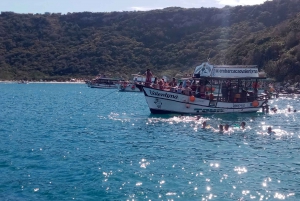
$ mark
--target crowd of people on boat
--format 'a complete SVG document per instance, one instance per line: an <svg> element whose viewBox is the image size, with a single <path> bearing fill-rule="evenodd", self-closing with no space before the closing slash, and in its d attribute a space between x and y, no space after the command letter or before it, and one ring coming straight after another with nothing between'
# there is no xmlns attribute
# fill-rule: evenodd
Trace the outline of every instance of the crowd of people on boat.
<svg viewBox="0 0 300 201"><path fill-rule="evenodd" d="M153 75L149 68L145 73L146 77L146 79L145 86L154 88L155 89L163 90L182 94L190 96L191 95L195 95L195 97L200 97L204 98L206 95L207 89L206 84L208 84L208 81L198 81L190 79L187 78L178 82L174 76L171 81L167 82L164 78L158 79L160 78L155 77L153 82L151 82L152 77Z"/></svg>

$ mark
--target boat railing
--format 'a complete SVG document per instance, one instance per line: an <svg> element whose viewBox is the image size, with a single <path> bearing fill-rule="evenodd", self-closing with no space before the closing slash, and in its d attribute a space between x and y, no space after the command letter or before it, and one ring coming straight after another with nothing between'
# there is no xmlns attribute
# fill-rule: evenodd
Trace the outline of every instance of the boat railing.
<svg viewBox="0 0 300 201"><path fill-rule="evenodd" d="M195 96L195 98L199 98L217 102L237 103L251 102L255 100L266 100L270 99L269 94L262 93L258 94L256 92L252 91L248 91L244 93L233 92L231 93L226 93L227 95L217 92L220 90L216 87L214 90L206 91L205 93L201 93L198 91L192 91L191 90L189 94L184 93L184 89L179 92L175 89L177 87L174 87L169 89L165 89L162 91L167 91L173 93L177 93L182 94L188 96Z"/></svg>

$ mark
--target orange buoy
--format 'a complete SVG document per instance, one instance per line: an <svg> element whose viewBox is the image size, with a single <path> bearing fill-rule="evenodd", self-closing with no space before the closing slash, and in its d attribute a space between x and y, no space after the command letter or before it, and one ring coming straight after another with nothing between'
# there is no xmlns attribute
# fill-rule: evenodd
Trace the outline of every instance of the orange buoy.
<svg viewBox="0 0 300 201"><path fill-rule="evenodd" d="M259 102L256 100L255 99L252 103L253 108L254 107L258 107L259 106Z"/></svg>
<svg viewBox="0 0 300 201"><path fill-rule="evenodd" d="M195 98L192 94L192 96L190 96L189 100L192 102L196 101L195 100Z"/></svg>

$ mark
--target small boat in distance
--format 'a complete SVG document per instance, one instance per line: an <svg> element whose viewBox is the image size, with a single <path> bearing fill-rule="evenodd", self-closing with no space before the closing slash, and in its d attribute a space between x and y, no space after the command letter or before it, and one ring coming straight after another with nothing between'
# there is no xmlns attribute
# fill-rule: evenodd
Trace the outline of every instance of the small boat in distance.
<svg viewBox="0 0 300 201"><path fill-rule="evenodd" d="M118 84L120 80L121 79L109 78L104 77L106 76L101 76L99 77L98 77L92 80L86 82L88 86L88 87L93 88L112 89L114 89L118 88Z"/></svg>
<svg viewBox="0 0 300 201"><path fill-rule="evenodd" d="M21 80L17 83L20 84L29 84L29 82L24 80Z"/></svg>
<svg viewBox="0 0 300 201"><path fill-rule="evenodd" d="M195 68L193 77L184 79L178 86L170 88L159 89L151 87L143 87L145 98L151 112L155 114L170 113L193 114L209 113L256 112L265 107L268 107L267 103L269 98L277 97L271 87L267 86L264 82L266 79L265 75L260 75L257 66L253 65L212 65L208 63L203 63Z"/></svg>

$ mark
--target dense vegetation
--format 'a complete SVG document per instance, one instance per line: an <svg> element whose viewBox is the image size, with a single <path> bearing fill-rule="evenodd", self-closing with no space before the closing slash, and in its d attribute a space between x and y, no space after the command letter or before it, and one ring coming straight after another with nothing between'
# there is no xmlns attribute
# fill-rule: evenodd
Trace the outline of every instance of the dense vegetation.
<svg viewBox="0 0 300 201"><path fill-rule="evenodd" d="M149 67L156 75L166 75L173 76L177 73L191 72L195 65L205 61L209 58L211 63L220 64L256 64L277 80L292 79L300 80L300 0L272 0L256 6L241 6L231 7L227 6L221 9L213 8L185 9L175 7L145 12L78 13L58 14L19 14L8 12L2 12L0 16L0 79L53 79L84 78L91 77L101 73L112 74L112 76L128 76L132 73L143 72Z"/></svg>

